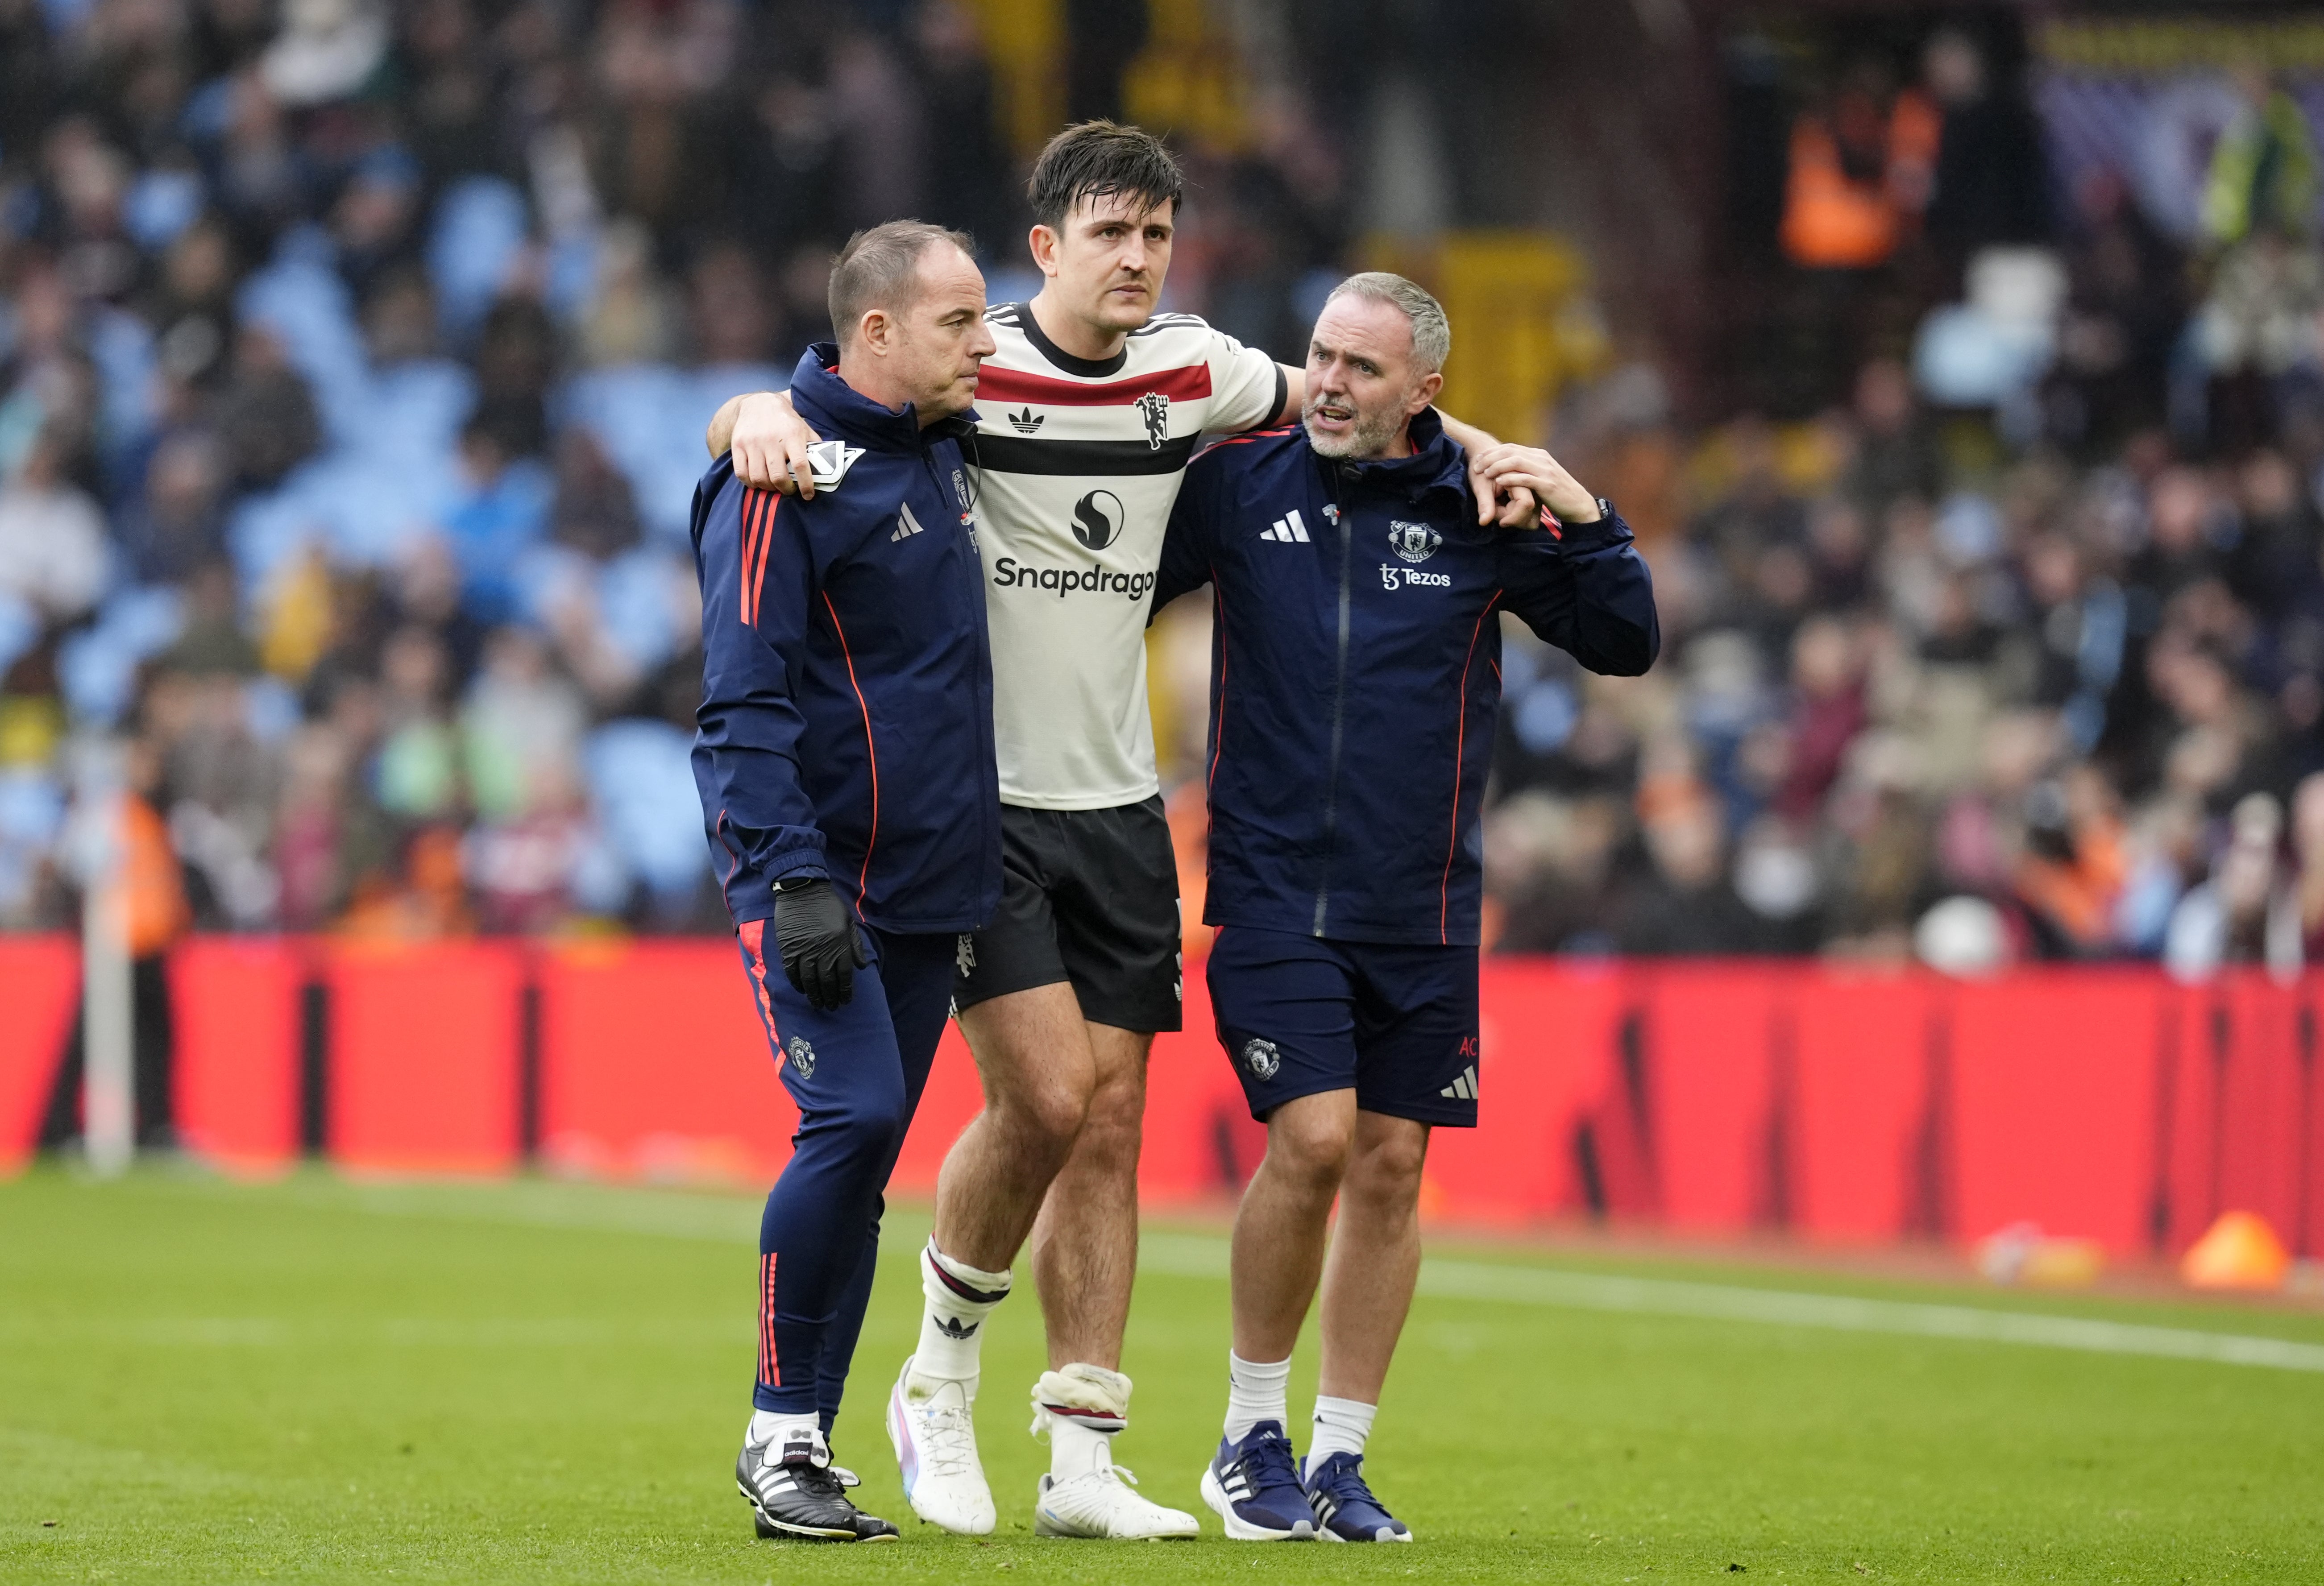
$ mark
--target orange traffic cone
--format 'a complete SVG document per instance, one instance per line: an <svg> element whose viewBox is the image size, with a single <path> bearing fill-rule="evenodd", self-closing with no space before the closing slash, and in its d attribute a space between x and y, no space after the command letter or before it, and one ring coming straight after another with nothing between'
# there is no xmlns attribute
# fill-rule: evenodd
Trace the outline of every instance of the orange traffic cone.
<svg viewBox="0 0 2324 1586"><path fill-rule="evenodd" d="M2184 1282L2198 1288L2272 1290L2281 1288L2290 1264L2289 1253L2267 1220L2256 1213L2232 1210L2222 1214L2183 1256L2181 1269Z"/></svg>

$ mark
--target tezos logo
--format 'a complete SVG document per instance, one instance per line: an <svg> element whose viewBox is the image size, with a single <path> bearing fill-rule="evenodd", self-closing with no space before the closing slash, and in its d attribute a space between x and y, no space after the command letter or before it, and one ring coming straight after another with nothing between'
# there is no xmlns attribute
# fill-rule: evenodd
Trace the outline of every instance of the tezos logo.
<svg viewBox="0 0 2324 1586"><path fill-rule="evenodd" d="M803 1037L794 1037L788 1042L787 1052L789 1063L802 1079L812 1079L816 1059L813 1046Z"/></svg>
<svg viewBox="0 0 2324 1586"><path fill-rule="evenodd" d="M1428 558L1442 544L1442 536L1427 525L1392 521L1389 527L1389 539L1392 549L1404 561L1416 564Z"/></svg>
<svg viewBox="0 0 2324 1586"><path fill-rule="evenodd" d="M1250 1074L1261 1082L1271 1079L1279 1070L1281 1065L1280 1051L1273 1042L1261 1038L1254 1037L1246 1042L1241 1051L1242 1062Z"/></svg>
<svg viewBox="0 0 2324 1586"><path fill-rule="evenodd" d="M1111 492L1101 489L1087 493L1077 502L1074 509L1072 529L1076 539L1086 549L1100 550L1110 545L1120 531L1125 512L1120 498Z"/></svg>
<svg viewBox="0 0 2324 1586"><path fill-rule="evenodd" d="M1150 450L1159 450L1167 436L1169 399L1165 393L1148 392L1138 398L1135 405L1143 420Z"/></svg>

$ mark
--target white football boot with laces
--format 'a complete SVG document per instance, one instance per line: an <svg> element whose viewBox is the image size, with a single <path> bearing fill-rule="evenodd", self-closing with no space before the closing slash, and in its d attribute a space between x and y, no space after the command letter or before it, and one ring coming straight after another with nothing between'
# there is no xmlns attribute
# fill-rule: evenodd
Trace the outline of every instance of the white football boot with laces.
<svg viewBox="0 0 2324 1586"><path fill-rule="evenodd" d="M913 1511L924 1521L958 1535L984 1535L996 1528L996 1507L978 1454L973 1418L973 1382L914 1378L912 1359L908 1358L892 1390L888 1411L888 1429L897 1454L905 1491Z"/></svg>
<svg viewBox="0 0 2324 1586"><path fill-rule="evenodd" d="M1130 1379L1087 1366L1069 1366L1061 1372L1046 1373L1033 1389L1033 1434L1060 1441L1060 1458L1077 1462L1086 1447L1090 1462L1082 1470L1044 1473L1038 1481L1035 1531L1041 1536L1124 1540L1189 1539L1199 1535L1199 1525L1193 1515L1155 1504L1134 1490L1135 1474L1110 1460L1110 1434L1125 1425Z"/></svg>

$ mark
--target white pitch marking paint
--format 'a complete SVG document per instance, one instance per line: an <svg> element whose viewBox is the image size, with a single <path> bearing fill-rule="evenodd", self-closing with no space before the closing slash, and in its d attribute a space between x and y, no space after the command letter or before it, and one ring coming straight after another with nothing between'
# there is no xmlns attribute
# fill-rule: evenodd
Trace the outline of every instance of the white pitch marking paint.
<svg viewBox="0 0 2324 1586"><path fill-rule="evenodd" d="M1895 1335L2324 1373L2324 1345L2270 1337L1970 1305L1887 1300L1726 1284L1609 1275L1428 1258L1418 1278L1422 1296L1519 1305ZM755 1240L759 1206L742 1198L539 1183L509 1185L348 1185L327 1182L299 1185L291 1194L305 1203L383 1214L571 1228L731 1242ZM1140 1268L1152 1275L1215 1280L1229 1277L1228 1241L1215 1237L1148 1231L1140 1237ZM891 1212L883 1244L891 1259L913 1259L926 1236L926 1217Z"/></svg>

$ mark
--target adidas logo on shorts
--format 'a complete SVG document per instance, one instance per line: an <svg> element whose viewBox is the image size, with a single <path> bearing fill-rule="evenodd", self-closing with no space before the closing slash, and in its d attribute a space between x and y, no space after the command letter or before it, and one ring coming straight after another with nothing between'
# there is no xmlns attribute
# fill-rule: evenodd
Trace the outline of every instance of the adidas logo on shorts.
<svg viewBox="0 0 2324 1586"><path fill-rule="evenodd" d="M1439 1094L1451 1099L1472 1101L1479 1099L1477 1065L1471 1064L1449 1085L1441 1089Z"/></svg>

